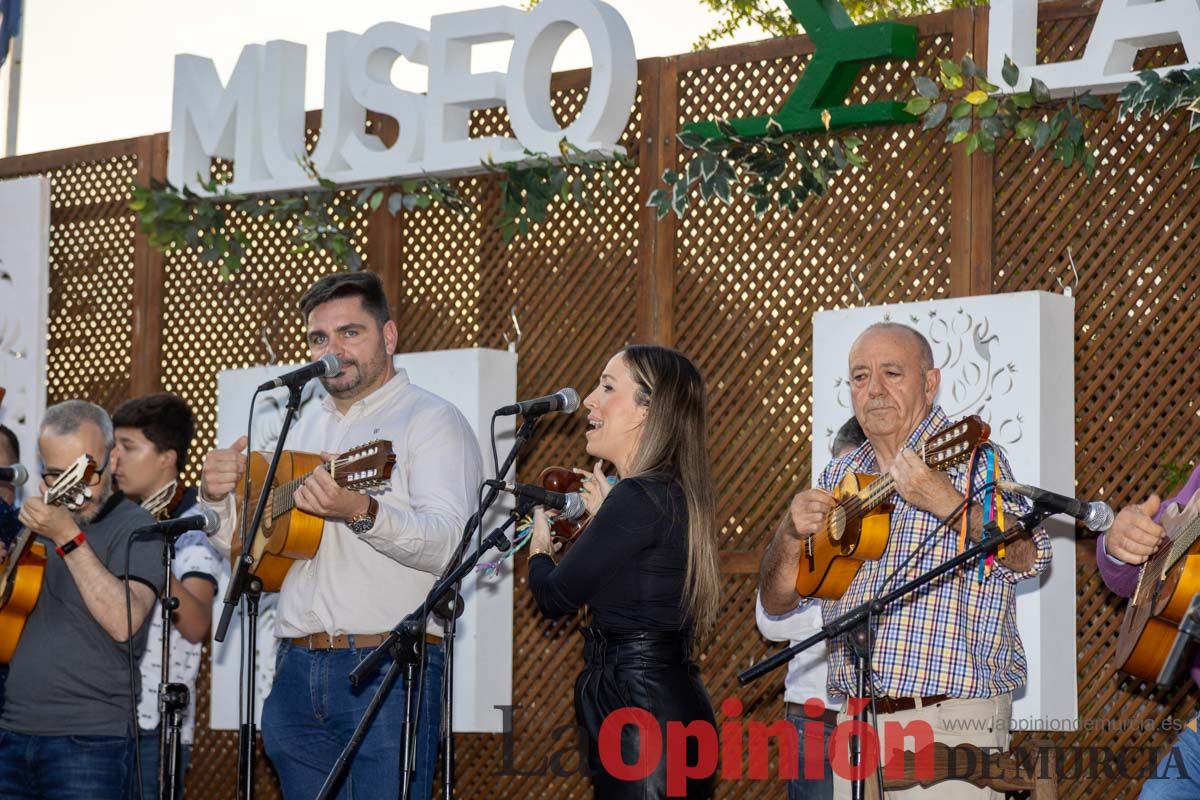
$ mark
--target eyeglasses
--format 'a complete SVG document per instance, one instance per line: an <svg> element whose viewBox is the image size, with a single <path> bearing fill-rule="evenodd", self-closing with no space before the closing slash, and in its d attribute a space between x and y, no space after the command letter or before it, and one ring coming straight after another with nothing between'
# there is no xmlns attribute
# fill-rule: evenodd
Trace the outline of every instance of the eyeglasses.
<svg viewBox="0 0 1200 800"><path fill-rule="evenodd" d="M48 469L41 472L44 483L48 487L52 487L62 475L65 471L60 469ZM87 486L95 486L99 484L103 474L109 466L109 460L106 460L103 465L95 469L88 481Z"/></svg>

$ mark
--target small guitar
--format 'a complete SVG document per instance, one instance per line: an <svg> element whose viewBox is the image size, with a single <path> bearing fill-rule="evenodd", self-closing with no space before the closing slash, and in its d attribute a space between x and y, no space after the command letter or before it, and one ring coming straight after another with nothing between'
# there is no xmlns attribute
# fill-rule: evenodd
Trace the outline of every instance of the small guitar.
<svg viewBox="0 0 1200 800"><path fill-rule="evenodd" d="M1200 589L1200 492L1182 510L1173 505L1163 516L1162 523L1168 534L1168 541L1141 567L1136 588L1128 603L1120 630L1114 658L1116 668L1140 679L1166 684L1170 677L1164 674L1165 662L1179 634L1178 627L1193 597Z"/></svg>
<svg viewBox="0 0 1200 800"><path fill-rule="evenodd" d="M880 476L848 473L832 493L838 504L826 517L823 527L804 541L796 586L801 596L836 600L844 594L864 561L880 559L887 545L892 498L897 489L890 475ZM944 471L967 460L975 447L987 441L990 434L990 427L978 416L969 416L930 436L922 446L921 454L928 467Z"/></svg>
<svg viewBox="0 0 1200 800"><path fill-rule="evenodd" d="M34 532L23 527L6 556L0 574L0 664L10 663L29 614L36 604L41 590L47 559L45 544L34 541ZM44 503L75 509L82 505L90 496L88 484L96 469L95 461L86 453L60 475L53 486L46 491L43 497Z"/></svg>
<svg viewBox="0 0 1200 800"><path fill-rule="evenodd" d="M160 521L167 518L172 512L183 497L185 490L184 484L177 480L173 480L141 503L142 507Z"/></svg>
<svg viewBox="0 0 1200 800"><path fill-rule="evenodd" d="M320 546L325 519L307 514L294 506L294 494L305 478L323 465L340 487L361 492L388 484L396 461L390 441L376 440L346 451L329 462L322 462L318 455L293 451L283 451L277 468L267 514L250 542L251 572L261 580L263 591L278 591L293 561L312 559ZM269 459L253 451L250 455L249 474L251 486L262 486L269 466ZM234 534L230 557L235 567L242 548L240 535ZM237 486L239 502L245 491L245 478ZM254 496L250 508L258 501Z"/></svg>

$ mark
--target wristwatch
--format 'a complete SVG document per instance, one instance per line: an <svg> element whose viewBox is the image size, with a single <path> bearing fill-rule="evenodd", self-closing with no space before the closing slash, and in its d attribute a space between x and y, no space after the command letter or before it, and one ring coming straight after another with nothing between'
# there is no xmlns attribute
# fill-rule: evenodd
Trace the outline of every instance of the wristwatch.
<svg viewBox="0 0 1200 800"><path fill-rule="evenodd" d="M378 512L378 502L372 497L368 497L368 507L366 511L361 513L356 514L347 521L347 526L356 534L360 535L370 530L375 523Z"/></svg>

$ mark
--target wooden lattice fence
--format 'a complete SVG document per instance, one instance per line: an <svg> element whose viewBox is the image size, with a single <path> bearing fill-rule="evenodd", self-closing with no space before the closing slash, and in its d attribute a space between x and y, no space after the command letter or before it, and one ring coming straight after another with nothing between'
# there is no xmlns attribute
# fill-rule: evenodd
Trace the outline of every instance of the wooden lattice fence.
<svg viewBox="0 0 1200 800"><path fill-rule="evenodd" d="M781 102L813 51L804 36L640 62L636 111L622 141L634 162L592 211L557 207L546 224L506 246L497 229L498 181L485 175L459 182L476 209L466 217L435 208L391 218L383 212L361 213L352 221L365 263L385 277L406 350L504 346L514 308L522 328L518 393L527 397L566 384L590 388L606 358L627 341L674 343L694 358L708 377L712 401L711 450L718 478L725 600L718 633L701 654L706 683L716 700L738 695L752 718L778 718L782 712L780 678L739 689L733 675L773 649L754 630L753 602L758 554L789 495L810 473L812 313L823 308L1059 287L1058 279L1074 283L1067 250L1080 272L1076 293L1077 474L1079 494L1124 503L1162 486L1162 463L1195 459L1200 433L1195 364L1200 345L1194 232L1200 218L1197 176L1186 169L1194 144L1183 121L1119 122L1111 105L1087 118L1100 153L1098 175L1091 183L1016 144L970 158L914 125L865 131L867 170L840 178L827 199L811 202L800 214L770 213L756 221L747 203L695 205L686 218L657 220L644 201L664 168L679 163L674 133L692 119L767 113ZM216 371L266 361L269 347L280 361L305 359L295 299L312 280L336 268L322 256L293 256L281 233L262 222L248 223L254 245L241 273L226 282L190 255L163 256L149 247L127 208L129 182L165 176L167 136L161 135L0 160L0 178L42 173L52 180L49 402L83 396L108 406L158 388L179 392L193 405L200 429L187 475L194 480L202 454L215 443ZM574 623L544 624L520 586L515 601L513 746L508 758L499 736L461 735L457 746L461 797L587 797L587 783L575 773L570 688L581 657ZM1119 681L1109 663L1121 606L1096 577L1090 540L1080 539L1077 608L1080 732L1052 735L1073 770L1086 766L1074 747L1166 747L1172 722L1189 720L1196 710L1194 687L1150 691ZM986 64L987 10L967 9L921 17L919 58L866 70L851 96L854 102L906 96L912 71L933 72L936 58L972 54ZM187 788L192 797L231 797L236 766L235 734L207 731L207 667L199 679L200 721ZM1043 5L1038 53L1048 61L1081 52L1095 12L1073 5ZM551 463L584 464L582 419L557 418L521 464L522 480ZM1104 773L1063 779L1063 798L1133 797L1139 780ZM576 114L586 92L587 72L559 75L554 99L561 118ZM723 783L721 797L782 797L777 781ZM507 131L503 113L476 112L475 136ZM1144 54L1147 65L1179 63L1178 47ZM265 759L257 782L263 799L279 796Z"/></svg>

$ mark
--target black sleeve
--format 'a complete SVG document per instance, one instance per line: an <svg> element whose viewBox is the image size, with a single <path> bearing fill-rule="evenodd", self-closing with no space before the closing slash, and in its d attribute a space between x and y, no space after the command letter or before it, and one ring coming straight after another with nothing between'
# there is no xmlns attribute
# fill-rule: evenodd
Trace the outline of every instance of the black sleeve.
<svg viewBox="0 0 1200 800"><path fill-rule="evenodd" d="M655 544L664 526L662 506L654 503L647 488L634 478L616 485L589 525L556 566L549 556L533 557L529 563L529 586L542 614L551 619L573 613L624 568L643 550Z"/></svg>

